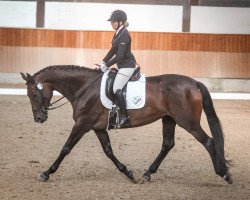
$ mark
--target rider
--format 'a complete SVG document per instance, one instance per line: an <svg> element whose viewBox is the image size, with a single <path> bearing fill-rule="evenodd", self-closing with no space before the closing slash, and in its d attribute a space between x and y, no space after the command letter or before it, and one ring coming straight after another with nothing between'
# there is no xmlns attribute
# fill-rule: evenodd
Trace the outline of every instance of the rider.
<svg viewBox="0 0 250 200"><path fill-rule="evenodd" d="M116 101L120 109L121 115L121 119L119 127L123 127L128 126L129 122L129 118L127 112L126 105L126 101L122 93L122 89L127 83L130 78L134 72L136 63L134 55L131 52L131 38L129 33L126 27L128 26L127 17L126 13L121 10L116 10L111 13L110 18L106 21L110 21L113 29L116 31L112 40L112 46L111 48L100 64L100 68L104 73L111 65L117 64L118 70L117 76L114 81L113 90L115 95Z"/></svg>

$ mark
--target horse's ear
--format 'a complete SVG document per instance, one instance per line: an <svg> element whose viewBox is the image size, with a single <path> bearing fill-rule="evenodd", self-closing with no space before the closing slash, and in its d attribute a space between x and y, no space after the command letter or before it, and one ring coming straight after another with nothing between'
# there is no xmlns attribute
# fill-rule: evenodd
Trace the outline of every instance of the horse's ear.
<svg viewBox="0 0 250 200"><path fill-rule="evenodd" d="M27 73L26 72L26 77L27 81L26 79L27 83L29 83L34 84L35 82L34 77Z"/></svg>
<svg viewBox="0 0 250 200"><path fill-rule="evenodd" d="M26 74L20 73L23 79L27 82L28 81L26 76L24 75Z"/></svg>

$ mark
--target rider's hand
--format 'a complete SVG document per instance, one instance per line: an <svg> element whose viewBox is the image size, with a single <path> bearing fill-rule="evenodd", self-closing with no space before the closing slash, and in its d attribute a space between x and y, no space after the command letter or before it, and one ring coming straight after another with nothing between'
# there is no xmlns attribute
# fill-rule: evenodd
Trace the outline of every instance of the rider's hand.
<svg viewBox="0 0 250 200"><path fill-rule="evenodd" d="M109 68L105 65L107 64L103 61L101 61L99 65L100 65L100 68L102 72L104 72Z"/></svg>

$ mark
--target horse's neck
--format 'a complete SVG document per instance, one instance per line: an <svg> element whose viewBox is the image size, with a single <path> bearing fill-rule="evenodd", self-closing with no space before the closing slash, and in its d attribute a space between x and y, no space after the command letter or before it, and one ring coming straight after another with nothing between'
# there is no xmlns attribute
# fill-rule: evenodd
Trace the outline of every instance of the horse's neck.
<svg viewBox="0 0 250 200"><path fill-rule="evenodd" d="M45 73L40 76L40 77L43 81L44 82L50 83L53 88L53 90L55 90L59 92L65 97L69 100L73 100L75 98L75 94L79 93L79 89L80 90L86 86L91 79L91 76L88 74L79 73L79 76L76 76L75 73L52 73L54 74L49 73Z"/></svg>

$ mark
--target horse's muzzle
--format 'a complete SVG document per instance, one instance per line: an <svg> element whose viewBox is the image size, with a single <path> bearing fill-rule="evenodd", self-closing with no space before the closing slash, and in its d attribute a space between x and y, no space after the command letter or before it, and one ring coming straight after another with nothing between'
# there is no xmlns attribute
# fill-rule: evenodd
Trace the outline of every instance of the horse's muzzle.
<svg viewBox="0 0 250 200"><path fill-rule="evenodd" d="M48 117L47 113L45 112L39 111L39 113L38 111L34 117L34 121L40 123L42 123L46 121Z"/></svg>

